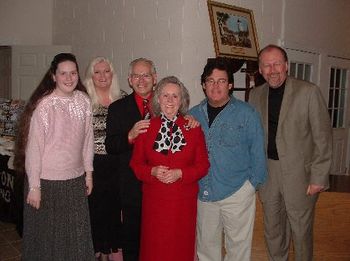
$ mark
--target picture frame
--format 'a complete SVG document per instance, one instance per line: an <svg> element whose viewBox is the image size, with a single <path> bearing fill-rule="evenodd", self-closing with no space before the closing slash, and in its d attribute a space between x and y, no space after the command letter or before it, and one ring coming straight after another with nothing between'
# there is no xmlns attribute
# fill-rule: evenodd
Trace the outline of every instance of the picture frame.
<svg viewBox="0 0 350 261"><path fill-rule="evenodd" d="M235 6L233 6L208 0L210 1L207 1L209 13L216 56L225 56L239 59L252 60L257 60L259 49L258 39L257 36L254 18L252 10L247 9Z"/></svg>

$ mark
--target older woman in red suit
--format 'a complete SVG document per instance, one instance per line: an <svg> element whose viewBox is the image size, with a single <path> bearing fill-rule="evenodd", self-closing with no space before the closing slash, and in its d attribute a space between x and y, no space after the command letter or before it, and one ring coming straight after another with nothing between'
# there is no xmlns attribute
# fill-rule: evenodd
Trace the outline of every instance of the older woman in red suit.
<svg viewBox="0 0 350 261"><path fill-rule="evenodd" d="M187 89L174 75L163 79L158 83L152 99L152 112L156 117L152 119L147 132L139 136L135 142L132 159L130 164L136 175L143 183L142 221L141 228L141 238L140 261L193 261L195 253L195 233L197 206L198 180L207 174L209 163L203 132L200 127L189 129L183 116L187 111L189 104L189 95Z"/></svg>

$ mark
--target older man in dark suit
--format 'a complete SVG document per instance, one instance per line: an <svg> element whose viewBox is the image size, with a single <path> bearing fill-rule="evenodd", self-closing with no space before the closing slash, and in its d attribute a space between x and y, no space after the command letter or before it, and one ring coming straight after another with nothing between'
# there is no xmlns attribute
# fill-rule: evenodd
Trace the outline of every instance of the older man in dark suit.
<svg viewBox="0 0 350 261"><path fill-rule="evenodd" d="M331 126L327 108L320 91L318 87L310 83L292 78L287 75L288 67L288 60L286 52L279 46L269 45L259 52L259 70L267 83L251 91L249 102L254 105L261 114L266 136L268 163L268 180L260 189L259 195L264 209L264 216L265 236L270 260L288 260L288 252L291 233L293 239L295 256L295 260L312 260L313 252L313 226L315 206L319 193L328 187L332 150Z"/></svg>
<svg viewBox="0 0 350 261"><path fill-rule="evenodd" d="M153 62L144 58L140 58L130 62L128 81L134 92L124 98L116 101L109 106L107 121L107 132L105 144L108 154L117 154L119 157L119 169L123 227L123 242L122 244L124 261L138 261L139 249L141 211L141 184L136 178L129 165L132 153L133 145L133 140L141 133L146 132L149 125L149 116L150 116L148 104L152 95L153 88L157 81L156 69Z"/></svg>

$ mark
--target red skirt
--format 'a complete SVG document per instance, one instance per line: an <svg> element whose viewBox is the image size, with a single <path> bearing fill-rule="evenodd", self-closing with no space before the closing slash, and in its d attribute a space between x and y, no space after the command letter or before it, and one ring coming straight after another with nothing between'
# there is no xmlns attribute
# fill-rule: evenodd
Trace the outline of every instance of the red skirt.
<svg viewBox="0 0 350 261"><path fill-rule="evenodd" d="M143 197L142 210L141 243L140 252L140 261L193 261L195 253L195 234L196 226L197 204L197 199L195 196L192 198L178 199L172 199L166 200L153 197L149 199L145 193Z"/></svg>

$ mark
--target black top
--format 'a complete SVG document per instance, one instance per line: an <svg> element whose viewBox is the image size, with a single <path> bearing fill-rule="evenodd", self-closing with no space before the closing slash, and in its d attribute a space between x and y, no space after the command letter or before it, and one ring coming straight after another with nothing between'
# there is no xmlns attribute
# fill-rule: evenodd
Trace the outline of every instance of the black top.
<svg viewBox="0 0 350 261"><path fill-rule="evenodd" d="M134 94L132 93L124 98L113 102L108 109L106 128L106 134L105 147L108 154L117 155L119 160L117 162L120 178L120 187L121 199L123 206L134 207L140 207L142 195L141 190L141 182L137 179L129 165L133 149L133 144L129 143L128 138L128 132L133 128L134 124L142 119L142 116L137 105Z"/></svg>
<svg viewBox="0 0 350 261"><path fill-rule="evenodd" d="M280 87L276 88L269 88L268 105L268 143L267 150L268 158L271 159L277 160L279 159L276 144L276 134L278 126L279 116L285 88L285 83L283 83Z"/></svg>
<svg viewBox="0 0 350 261"><path fill-rule="evenodd" d="M217 115L225 108L228 103L227 101L227 103L220 107L213 107L209 105L211 104L207 103L207 107L209 123L209 127L210 127Z"/></svg>

